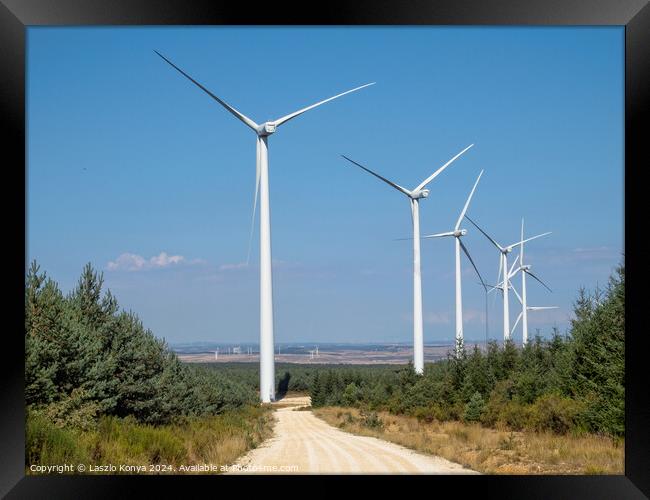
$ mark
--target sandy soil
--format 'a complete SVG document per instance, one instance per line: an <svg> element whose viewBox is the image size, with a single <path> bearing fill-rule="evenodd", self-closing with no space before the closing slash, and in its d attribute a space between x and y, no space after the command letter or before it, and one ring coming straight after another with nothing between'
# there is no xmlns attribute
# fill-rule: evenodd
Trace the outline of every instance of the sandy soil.
<svg viewBox="0 0 650 500"><path fill-rule="evenodd" d="M336 429L313 415L312 411L296 411L297 408L309 405L309 397L286 398L279 402L274 414L276 421L273 437L240 459L228 473L276 473L285 474L336 473L413 473L436 474L478 474L440 457L424 455L400 446L371 437L353 435Z"/></svg>

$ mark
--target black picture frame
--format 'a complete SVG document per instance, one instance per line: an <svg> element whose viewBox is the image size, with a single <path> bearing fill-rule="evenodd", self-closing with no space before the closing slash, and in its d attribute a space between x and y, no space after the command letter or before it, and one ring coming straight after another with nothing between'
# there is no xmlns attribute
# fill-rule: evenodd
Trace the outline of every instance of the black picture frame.
<svg viewBox="0 0 650 500"><path fill-rule="evenodd" d="M26 217L25 81L26 27L38 25L306 25L395 24L418 25L618 25L625 28L625 225L639 229L644 222L643 183L629 181L649 164L646 144L650 103L650 7L647 0L416 0L404 2L382 0L330 1L319 4L305 4L272 2L256 5L240 2L169 0L0 0L0 119L3 123L4 182L3 213L11 216L5 220L5 246L16 254L4 280L11 320L4 330L5 355L0 366L2 371L0 455L0 494L9 498L106 498L142 495L148 497L195 496L197 482L217 495L226 483L233 487L242 480L220 476L120 476L24 476L24 357L23 330ZM471 489L482 498L643 498L650 495L650 407L645 372L647 350L643 325L642 287L644 283L642 239L638 232L625 232L626 294L626 408L625 475L615 476L541 476L401 477L420 482L417 489L424 494L465 494ZM306 478L257 478L272 488L279 481L302 481ZM381 488L390 476L363 482ZM313 492L312 487L299 494Z"/></svg>

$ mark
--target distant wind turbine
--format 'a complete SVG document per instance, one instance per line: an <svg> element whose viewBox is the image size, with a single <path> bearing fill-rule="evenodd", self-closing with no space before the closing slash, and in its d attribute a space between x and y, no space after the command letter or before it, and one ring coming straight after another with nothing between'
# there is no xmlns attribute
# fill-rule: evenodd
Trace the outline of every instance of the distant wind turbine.
<svg viewBox="0 0 650 500"><path fill-rule="evenodd" d="M520 252L518 257L515 262L519 261L519 266L509 274L509 278L514 277L517 272L521 272L522 282L521 297L513 286L513 290L522 306L522 310L518 316L512 328L513 333L520 320L522 320L522 343L525 345L528 341L528 311L546 310L559 308L556 306L528 306L527 297L526 276L529 275L545 287L549 292L553 291L543 281L531 272L531 266L523 263L524 251L524 220L522 217L521 230L521 235Z"/></svg>
<svg viewBox="0 0 650 500"><path fill-rule="evenodd" d="M423 337L422 300L420 253L419 205L419 200L428 197L429 191L426 186L455 160L474 145L471 144L451 159L412 190L406 189L374 172L344 155L342 157L386 183L408 197L411 207L413 230L413 255L414 271L413 286L414 308L413 312L414 326L414 368L416 373L422 374L424 366Z"/></svg>
<svg viewBox="0 0 650 500"><path fill-rule="evenodd" d="M363 85L318 102L275 120L258 124L218 97L157 51L154 52L211 97L232 114L255 132L257 145L256 178L255 194L253 210L253 223L255 215L258 193L260 197L260 397L263 403L275 400L274 373L273 301L272 294L271 244L270 221L269 182L268 173L268 137L277 131L277 128L292 119L306 112L334 99L374 84L374 82ZM249 249L253 231L252 223L249 241Z"/></svg>
<svg viewBox="0 0 650 500"><path fill-rule="evenodd" d="M456 349L458 354L464 341L463 330L462 305L461 276L461 248L469 260L477 274L483 286L487 291L487 287L474 262L466 247L460 239L467 234L467 229L459 229L464 218L477 186L483 173L483 169L478 176L452 231L441 233L422 236L426 239L453 236L455 241L455 302L456 324Z"/></svg>
<svg viewBox="0 0 650 500"><path fill-rule="evenodd" d="M492 288L501 289L503 294L503 326L504 342L510 339L511 330L510 329L509 306L508 292L511 287L509 279L510 270L508 268L507 256L512 250L516 246L552 233L548 232L505 246L502 246L498 243L482 229L467 215L465 217L497 248L500 253L499 268L497 279L498 284ZM499 282L503 271L503 281Z"/></svg>

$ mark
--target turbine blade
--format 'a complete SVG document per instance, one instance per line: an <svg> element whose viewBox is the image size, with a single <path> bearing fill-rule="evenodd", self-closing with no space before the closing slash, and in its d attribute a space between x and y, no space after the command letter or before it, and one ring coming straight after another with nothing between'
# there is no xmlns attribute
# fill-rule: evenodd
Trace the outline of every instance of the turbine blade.
<svg viewBox="0 0 650 500"><path fill-rule="evenodd" d="M510 335L511 333L511 337L515 329L522 317L523 313L524 312L520 312L516 320L511 329Z"/></svg>
<svg viewBox="0 0 650 500"><path fill-rule="evenodd" d="M515 276L518 272L522 270L522 268L520 265L518 268L514 270L514 272L511 271L509 274L509 280Z"/></svg>
<svg viewBox="0 0 650 500"><path fill-rule="evenodd" d="M354 164L376 177L398 190L410 197L411 192L406 189L374 172L344 155L340 155L345 159Z"/></svg>
<svg viewBox="0 0 650 500"><path fill-rule="evenodd" d="M251 252L252 242L254 227L256 211L256 207L258 196L260 181L260 140L258 136L256 144L257 145L256 150L256 173L255 190L254 203L251 221L251 227L250 231L247 258L246 263L248 267Z"/></svg>
<svg viewBox="0 0 650 500"><path fill-rule="evenodd" d="M514 269L518 262L518 258L516 258L511 267L508 273L508 277L510 278L510 277L513 273L513 269Z"/></svg>
<svg viewBox="0 0 650 500"><path fill-rule="evenodd" d="M513 286L510 287L510 288L514 293L518 299L521 305L522 304L523 306L523 300L521 296L518 293L515 287Z"/></svg>
<svg viewBox="0 0 650 500"><path fill-rule="evenodd" d="M557 309L560 307L556 306L528 306L527 309L533 311L542 310Z"/></svg>
<svg viewBox="0 0 650 500"><path fill-rule="evenodd" d="M484 281L479 271L468 250L460 238L459 237L459 241L461 248L469 260L478 276L482 284L487 291L487 286Z"/></svg>
<svg viewBox="0 0 650 500"><path fill-rule="evenodd" d="M436 233L438 234L425 235L421 237L423 238L435 238L442 237L453 236L454 234L453 230L452 232Z"/></svg>
<svg viewBox="0 0 650 500"><path fill-rule="evenodd" d="M153 51L174 68L191 81L215 100L219 103L227 110L252 129L256 130L258 126L255 122L218 97L194 79L156 50Z"/></svg>
<svg viewBox="0 0 650 500"><path fill-rule="evenodd" d="M373 82L355 88L321 101L292 113L278 119L274 121L275 125L279 126L288 121L308 111L325 103L347 94L375 84L377 82Z"/></svg>
<svg viewBox="0 0 650 500"><path fill-rule="evenodd" d="M479 181L484 171L482 169L468 197L461 213L459 217L455 226L455 230L458 230L463 219L465 215Z"/></svg>
<svg viewBox="0 0 650 500"><path fill-rule="evenodd" d="M507 248L511 248L541 237L551 234L553 232L546 232L526 239L512 244L507 247Z"/></svg>
<svg viewBox="0 0 650 500"><path fill-rule="evenodd" d="M539 282L540 283L552 293L552 290L540 279L531 272L530 271L526 271L528 275L529 275Z"/></svg>
<svg viewBox="0 0 650 500"><path fill-rule="evenodd" d="M416 187L413 191L417 192L423 188L436 177L454 161L474 145L475 144L471 144L456 155L436 171L429 177Z"/></svg>
<svg viewBox="0 0 650 500"><path fill-rule="evenodd" d="M498 283L502 282L501 281L501 277L503 266L503 257L504 256L500 255L500 259L498 275L496 281Z"/></svg>
<svg viewBox="0 0 650 500"><path fill-rule="evenodd" d="M467 215L463 217L470 221L490 242L492 242L495 247L501 251L504 250L501 246L482 229Z"/></svg>

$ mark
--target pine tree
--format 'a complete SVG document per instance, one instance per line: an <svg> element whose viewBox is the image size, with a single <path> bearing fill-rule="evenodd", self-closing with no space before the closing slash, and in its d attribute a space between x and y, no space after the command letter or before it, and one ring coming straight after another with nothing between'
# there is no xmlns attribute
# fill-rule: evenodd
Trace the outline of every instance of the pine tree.
<svg viewBox="0 0 650 500"><path fill-rule="evenodd" d="M484 412L485 404L480 392L476 391L471 397L469 401L465 406L465 411L463 417L465 421L470 422L479 422Z"/></svg>
<svg viewBox="0 0 650 500"><path fill-rule="evenodd" d="M603 432L614 435L622 435L624 431L624 361L625 339L625 305L624 266L620 265L612 276L604 293L598 290L588 298L583 292L574 306L575 317L572 326L573 347L571 357L571 383L569 389L572 395L585 403L587 408L583 415L584 422L588 429L597 432Z"/></svg>

